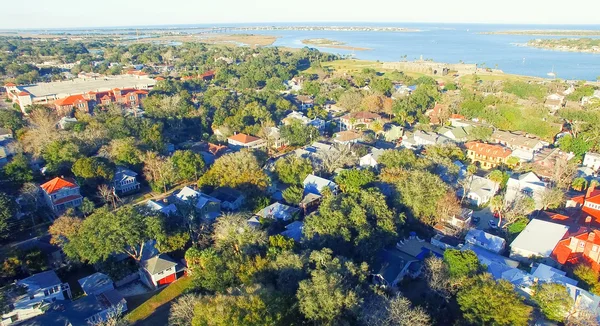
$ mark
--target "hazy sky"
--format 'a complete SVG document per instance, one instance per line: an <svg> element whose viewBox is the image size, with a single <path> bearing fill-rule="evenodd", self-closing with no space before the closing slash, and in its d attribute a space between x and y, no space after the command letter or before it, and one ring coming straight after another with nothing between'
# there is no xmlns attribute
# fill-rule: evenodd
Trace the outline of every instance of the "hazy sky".
<svg viewBox="0 0 600 326"><path fill-rule="evenodd" d="M274 22L414 22L513 23L542 24L600 24L600 0L458 0L291 0L144 0L140 1L126 0L103 0L99 1L79 0L29 0L22 3L15 1L2 3L0 13L0 29L23 28L45 28L154 25L175 24L208 24Z"/></svg>

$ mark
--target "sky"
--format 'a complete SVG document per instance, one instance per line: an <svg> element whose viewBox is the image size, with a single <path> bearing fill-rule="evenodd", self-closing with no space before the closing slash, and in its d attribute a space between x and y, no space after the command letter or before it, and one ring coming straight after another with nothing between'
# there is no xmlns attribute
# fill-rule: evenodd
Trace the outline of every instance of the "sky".
<svg viewBox="0 0 600 326"><path fill-rule="evenodd" d="M344 0L185 0L103 0L99 1L79 0L28 0L25 6L17 1L2 4L0 12L0 29L57 28L132 26L187 24L269 23L284 22L371 22L375 23L430 22L466 23L517 24L600 24L600 0L493 0Z"/></svg>

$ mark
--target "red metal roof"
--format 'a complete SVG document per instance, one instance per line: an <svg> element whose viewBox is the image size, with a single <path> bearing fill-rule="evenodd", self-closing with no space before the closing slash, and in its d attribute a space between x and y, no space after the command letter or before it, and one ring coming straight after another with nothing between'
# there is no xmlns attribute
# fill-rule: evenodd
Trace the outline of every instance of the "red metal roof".
<svg viewBox="0 0 600 326"><path fill-rule="evenodd" d="M83 95L73 95L54 101L55 105L62 106L73 105L78 102L84 101L87 102L87 98L86 100Z"/></svg>
<svg viewBox="0 0 600 326"><path fill-rule="evenodd" d="M22 91L18 93L18 96L28 96L31 94L25 91Z"/></svg>
<svg viewBox="0 0 600 326"><path fill-rule="evenodd" d="M63 178L57 177L41 185L41 187L47 194L51 194L56 192L63 188L67 187L68 188L76 188L77 186L76 182L73 179L69 178Z"/></svg>
<svg viewBox="0 0 600 326"><path fill-rule="evenodd" d="M7 83L6 82L5 86L10 87L12 87L17 86L17 85L11 82Z"/></svg>
<svg viewBox="0 0 600 326"><path fill-rule="evenodd" d="M238 133L238 134L232 136L227 139L229 139L242 143L246 144L249 143L259 140L260 140L260 138L248 135L242 133Z"/></svg>
<svg viewBox="0 0 600 326"><path fill-rule="evenodd" d="M465 144L467 149L472 151L479 155L483 155L489 157L497 157L506 158L513 154L511 150L498 145L495 145L477 142L469 142Z"/></svg>

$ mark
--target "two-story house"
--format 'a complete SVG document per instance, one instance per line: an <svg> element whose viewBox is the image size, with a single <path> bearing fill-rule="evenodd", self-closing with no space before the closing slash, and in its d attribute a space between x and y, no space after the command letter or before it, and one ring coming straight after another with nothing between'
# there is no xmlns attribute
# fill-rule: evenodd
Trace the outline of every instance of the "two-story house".
<svg viewBox="0 0 600 326"><path fill-rule="evenodd" d="M136 191L140 189L140 184L137 180L137 173L131 170L122 167L118 167L113 178L112 183L114 192L118 195L122 195L131 193Z"/></svg>
<svg viewBox="0 0 600 326"><path fill-rule="evenodd" d="M585 229L580 232L573 234L559 242L552 253L552 258L563 265L569 265L573 267L581 263L588 262L595 271L600 271L600 230Z"/></svg>
<svg viewBox="0 0 600 326"><path fill-rule="evenodd" d="M340 121L344 129L348 130L359 129L368 129L373 122L381 120L381 116L375 113L367 112L352 112L354 113L349 113L341 117Z"/></svg>
<svg viewBox="0 0 600 326"><path fill-rule="evenodd" d="M70 299L71 295L70 289L68 284L61 281L53 270L36 274L22 280L17 281L13 289L7 293L7 299L11 301L9 305L10 311L2 315L2 325L8 325L32 318L44 313L51 303L57 300L63 300Z"/></svg>
<svg viewBox="0 0 600 326"><path fill-rule="evenodd" d="M521 195L525 195L534 199L536 209L543 209L542 196L546 188L547 184L540 179L535 173L531 172L524 174L511 176L507 182L506 187L505 201L509 203L515 200Z"/></svg>
<svg viewBox="0 0 600 326"><path fill-rule="evenodd" d="M57 177L41 185L41 188L47 205L57 214L69 208L79 207L81 205L83 198L80 193L80 189L74 179Z"/></svg>
<svg viewBox="0 0 600 326"><path fill-rule="evenodd" d="M533 158L535 153L539 151L548 145L548 143L534 137L529 137L506 131L497 130L493 132L490 138L494 142L505 146L513 151L513 155L524 161L531 161Z"/></svg>
<svg viewBox="0 0 600 326"><path fill-rule="evenodd" d="M481 168L486 169L491 169L501 164L506 164L508 159L511 155L512 151L499 145L494 145L485 143L475 142L467 142L465 146L467 150L467 156L473 163L478 163Z"/></svg>
<svg viewBox="0 0 600 326"><path fill-rule="evenodd" d="M584 156L584 159L582 165L586 167L588 167L594 170L594 171L598 171L600 168L600 154L591 152L587 152Z"/></svg>
<svg viewBox="0 0 600 326"><path fill-rule="evenodd" d="M191 188L186 186L182 190L178 192L175 196L179 201L193 205L196 210L200 213L203 218L213 220L221 214L221 201L218 199L213 197L197 191Z"/></svg>
<svg viewBox="0 0 600 326"><path fill-rule="evenodd" d="M234 150L238 150L244 148L251 148L253 149L265 147L267 145L266 141L260 138L245 134L241 133L238 133L228 138L228 143L230 148Z"/></svg>
<svg viewBox="0 0 600 326"><path fill-rule="evenodd" d="M172 283L181 277L185 274L185 267L166 254L160 254L148 259L140 262L140 276L142 281L151 288L156 288L160 286Z"/></svg>

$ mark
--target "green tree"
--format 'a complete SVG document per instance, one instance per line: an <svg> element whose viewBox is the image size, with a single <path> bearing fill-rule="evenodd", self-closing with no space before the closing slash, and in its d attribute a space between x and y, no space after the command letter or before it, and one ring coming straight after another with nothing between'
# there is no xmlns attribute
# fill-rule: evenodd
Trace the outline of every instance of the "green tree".
<svg viewBox="0 0 600 326"><path fill-rule="evenodd" d="M95 205L92 201L87 198L84 198L80 207L79 208L82 213L86 216L90 215L95 209Z"/></svg>
<svg viewBox="0 0 600 326"><path fill-rule="evenodd" d="M588 289L591 293L600 294L599 274L588 264L584 263L580 263L574 268L573 273L576 278L583 283L583 287Z"/></svg>
<svg viewBox="0 0 600 326"><path fill-rule="evenodd" d="M294 155L290 155L276 161L275 166L275 172L279 180L289 185L301 185L306 177L310 174L313 173L313 169L311 163L308 159L300 158Z"/></svg>
<svg viewBox="0 0 600 326"><path fill-rule="evenodd" d="M583 191L588 188L587 187L588 184L586 179L582 177L580 177L574 179L571 186L574 190L579 191Z"/></svg>
<svg viewBox="0 0 600 326"><path fill-rule="evenodd" d="M378 251L395 240L397 236L396 230L404 221L404 217L396 214L386 203L385 196L376 190L362 190L355 193L349 193L336 196L325 196L320 206L318 215L310 215L305 219L304 234L307 239L318 242L320 247L328 247L345 255L351 255L365 261L369 261L373 259Z"/></svg>
<svg viewBox="0 0 600 326"><path fill-rule="evenodd" d="M493 132L493 129L489 127L482 126L478 126L469 130L468 136L468 140L476 140L485 141L489 140Z"/></svg>
<svg viewBox="0 0 600 326"><path fill-rule="evenodd" d="M298 186L290 186L282 192L282 195L285 201L289 204L293 205L297 205L302 201L303 197L304 190L302 187Z"/></svg>
<svg viewBox="0 0 600 326"><path fill-rule="evenodd" d="M140 164L142 161L142 154L140 150L137 146L134 137L129 138L117 139L112 140L106 149L110 157L116 164L121 165L132 166Z"/></svg>
<svg viewBox="0 0 600 326"><path fill-rule="evenodd" d="M369 170L365 170L351 169L341 171L335 178L336 183L340 186L340 189L344 192L353 192L355 193L361 190L367 185L375 181L376 178L374 173Z"/></svg>
<svg viewBox="0 0 600 326"><path fill-rule="evenodd" d="M545 317L550 320L559 322L563 322L570 311L575 301L571 297L565 286L561 284L551 283L542 283L535 286L534 293L532 296L532 300L537 303Z"/></svg>
<svg viewBox="0 0 600 326"><path fill-rule="evenodd" d="M72 170L75 176L85 179L102 179L106 181L110 181L114 178L115 169L114 165L106 159L101 157L85 157L77 160L73 165Z"/></svg>
<svg viewBox="0 0 600 326"><path fill-rule="evenodd" d="M473 282L460 290L457 295L457 300L464 317L467 322L478 325L527 325L531 317L532 308L528 306L523 302L523 298L516 293L512 284L506 280L494 281L489 273L474 277Z"/></svg>
<svg viewBox="0 0 600 326"><path fill-rule="evenodd" d="M93 263L108 259L112 254L124 253L139 261L146 242L157 238L160 234L154 234L149 226L149 220L157 217L143 215L131 206L125 206L111 213L106 207L97 210L79 224L74 224L74 228L66 237L66 248L65 253L73 259Z"/></svg>
<svg viewBox="0 0 600 326"><path fill-rule="evenodd" d="M80 147L74 142L66 140L57 140L48 144L44 150L42 155L47 164L46 166L49 171L55 173L70 169L73 163L75 163L82 155L80 151Z"/></svg>
<svg viewBox="0 0 600 326"><path fill-rule="evenodd" d="M13 159L2 168L2 173L6 179L13 183L17 185L21 185L25 183L33 180L33 175L32 170L29 166L29 162L27 158L22 154L18 154L13 157Z"/></svg>
<svg viewBox="0 0 600 326"><path fill-rule="evenodd" d="M218 159L204 175L200 178L199 185L206 185L222 187L228 187L244 189L258 188L260 190L265 190L271 181L261 167L258 160L254 154L248 151L241 151L234 153L225 155Z"/></svg>
<svg viewBox="0 0 600 326"><path fill-rule="evenodd" d="M0 112L0 127L10 129L14 133L25 126L25 120L23 119L23 115L20 111L8 109L2 109Z"/></svg>
<svg viewBox="0 0 600 326"><path fill-rule="evenodd" d="M235 274L227 265L227 257L226 257L218 252L213 248L209 248L204 250L200 250L196 247L192 247L186 251L185 258L191 271L195 284L201 288L211 291L223 292L228 288L236 284L236 278Z"/></svg>
<svg viewBox="0 0 600 326"><path fill-rule="evenodd" d="M214 245L217 250L229 252L234 255L249 254L258 253L260 249L266 245L267 241L267 237L266 233L251 226L247 222L248 217L241 214L225 214L217 219L214 227L213 238Z"/></svg>
<svg viewBox="0 0 600 326"><path fill-rule="evenodd" d="M280 128L280 132L281 138L285 140L292 146L303 146L311 143L319 139L319 131L313 126L307 125L303 125L299 119L293 119L291 123Z"/></svg>
<svg viewBox="0 0 600 326"><path fill-rule="evenodd" d="M16 204L13 199L4 193L0 192L0 238L6 238L9 234L10 227L9 226L9 222L15 215L17 211Z"/></svg>
<svg viewBox="0 0 600 326"><path fill-rule="evenodd" d="M493 182L499 187L502 182L504 179L504 174L502 171L498 170L493 170L488 176L489 180Z"/></svg>
<svg viewBox="0 0 600 326"><path fill-rule="evenodd" d="M459 250L449 249L444 252L444 261L448 268L450 276L454 278L471 277L475 275L480 273L483 269L476 254L470 250L461 251Z"/></svg>
<svg viewBox="0 0 600 326"><path fill-rule="evenodd" d="M171 160L175 169L175 173L178 179L186 181L197 181L200 174L204 171L205 167L205 163L201 155L200 155L188 150L184 151L177 151L172 155Z"/></svg>
<svg viewBox="0 0 600 326"><path fill-rule="evenodd" d="M308 319L321 325L334 325L343 324L344 319L354 314L359 307L361 294L359 285L366 280L366 264L359 267L342 257L333 257L331 250L326 248L320 251L313 251L310 256L310 260L316 267L311 271L309 279L301 281L296 296L298 300L299 308L303 315Z"/></svg>

